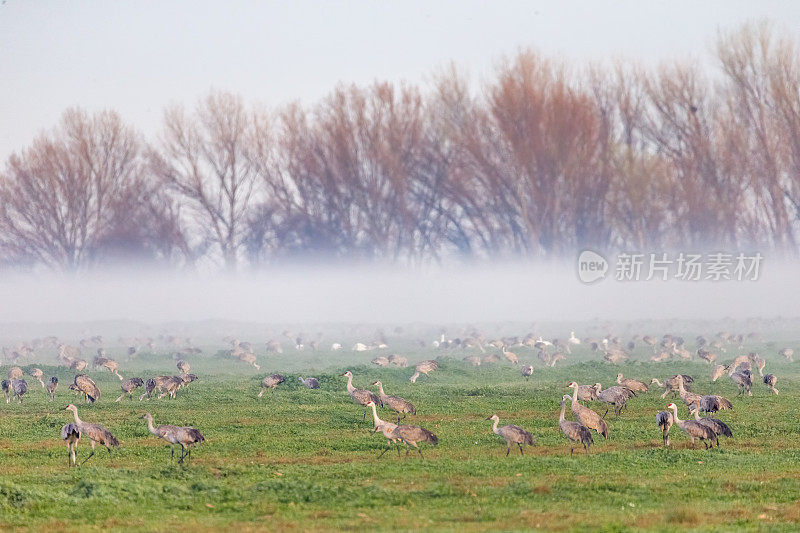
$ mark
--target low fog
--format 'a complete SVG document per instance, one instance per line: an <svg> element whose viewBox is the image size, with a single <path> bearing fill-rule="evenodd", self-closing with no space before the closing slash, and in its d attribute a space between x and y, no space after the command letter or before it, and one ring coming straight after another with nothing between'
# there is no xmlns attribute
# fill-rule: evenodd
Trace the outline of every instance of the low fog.
<svg viewBox="0 0 800 533"><path fill-rule="evenodd" d="M0 284L0 322L20 324L131 320L152 324L173 321L226 320L265 324L310 323L428 323L507 322L666 319L702 319L792 317L800 316L797 262L775 262L765 258L757 281L617 281L612 268L605 278L588 285L578 279L576 261L539 266L525 264L499 264L477 267L435 267L412 269L367 266L330 268L299 267L268 270L237 276L110 271L88 275L7 274Z"/></svg>

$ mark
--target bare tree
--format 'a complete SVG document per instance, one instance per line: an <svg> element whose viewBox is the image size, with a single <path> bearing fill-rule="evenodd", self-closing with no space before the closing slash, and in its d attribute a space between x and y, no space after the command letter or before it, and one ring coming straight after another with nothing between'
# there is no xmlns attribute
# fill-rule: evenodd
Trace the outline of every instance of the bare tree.
<svg viewBox="0 0 800 533"><path fill-rule="evenodd" d="M240 97L227 93L212 93L197 105L194 115L188 116L181 107L173 107L165 112L162 139L158 150L151 153L151 169L177 196L178 200L184 204L196 230L207 240L218 247L226 267L230 271L236 270L245 231L245 222L256 187L256 174L253 168L251 153L253 149L255 129L253 115L246 111Z"/></svg>

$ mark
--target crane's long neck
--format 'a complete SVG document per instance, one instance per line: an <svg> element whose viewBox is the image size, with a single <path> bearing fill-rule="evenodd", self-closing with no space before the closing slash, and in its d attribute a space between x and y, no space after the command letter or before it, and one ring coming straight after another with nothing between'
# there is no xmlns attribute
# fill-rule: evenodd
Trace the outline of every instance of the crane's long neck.
<svg viewBox="0 0 800 533"><path fill-rule="evenodd" d="M697 410L695 410L693 411L695 420L701 420L700 416L699 415L699 411Z"/></svg>
<svg viewBox="0 0 800 533"><path fill-rule="evenodd" d="M578 401L578 386L576 386L575 388L574 386L574 391L572 399L573 404L577 403Z"/></svg>
<svg viewBox="0 0 800 533"><path fill-rule="evenodd" d="M378 386L379 392L381 397L387 396L386 395L383 388L382 383L379 383Z"/></svg>
<svg viewBox="0 0 800 533"><path fill-rule="evenodd" d="M616 381L618 384L622 384L622 379L623 379L621 375L618 375L616 379Z"/></svg>
<svg viewBox="0 0 800 533"><path fill-rule="evenodd" d="M681 379L680 376L677 380L679 392L683 395L687 392L686 391L684 387L683 379Z"/></svg>
<svg viewBox="0 0 800 533"><path fill-rule="evenodd" d="M74 418L76 424L81 425L82 423L78 415L77 410L75 410L71 412L73 412Z"/></svg>
<svg viewBox="0 0 800 533"><path fill-rule="evenodd" d="M371 406L373 415L374 423L374 424L376 428L382 425L383 421L379 418L377 414L377 410L375 405L374 402Z"/></svg>
<svg viewBox="0 0 800 533"><path fill-rule="evenodd" d="M493 420L493 427L492 429L495 434L499 434L498 425L499 419L495 418Z"/></svg>
<svg viewBox="0 0 800 533"><path fill-rule="evenodd" d="M653 380L652 382L656 384L660 387L664 387L664 386L657 378L653 378Z"/></svg>
<svg viewBox="0 0 800 533"><path fill-rule="evenodd" d="M678 415L677 406L676 406L672 408L673 413L673 417L676 423L680 425L683 421L678 418Z"/></svg>
<svg viewBox="0 0 800 533"><path fill-rule="evenodd" d="M147 418L148 427L149 431L153 434L156 434L156 430L153 424L153 419L150 417Z"/></svg>
<svg viewBox="0 0 800 533"><path fill-rule="evenodd" d="M565 411L566 405L562 398L561 406L561 410L559 420L559 422L564 422L565 420Z"/></svg>
<svg viewBox="0 0 800 533"><path fill-rule="evenodd" d="M347 388L348 392L352 392L355 389L352 383L353 377L354 376L350 375L348 377Z"/></svg>

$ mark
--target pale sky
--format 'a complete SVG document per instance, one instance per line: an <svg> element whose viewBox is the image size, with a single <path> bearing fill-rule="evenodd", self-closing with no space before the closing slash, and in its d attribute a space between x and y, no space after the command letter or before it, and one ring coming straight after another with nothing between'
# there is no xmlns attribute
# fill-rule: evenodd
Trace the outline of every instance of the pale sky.
<svg viewBox="0 0 800 533"><path fill-rule="evenodd" d="M157 134L163 108L170 103L192 104L211 89L229 90L243 95L248 102L276 106L295 100L313 103L339 82L369 83L377 78L423 83L452 60L478 80L488 77L497 61L523 47L534 46L543 52L579 62L620 57L652 63L663 58L706 58L718 29L729 29L751 19L771 18L784 30L800 35L800 2L788 1L475 1L289 1L283 2L207 1L60 1L0 0L0 159L29 144L37 133L54 125L65 108L76 105L92 110L114 108L151 139Z"/></svg>

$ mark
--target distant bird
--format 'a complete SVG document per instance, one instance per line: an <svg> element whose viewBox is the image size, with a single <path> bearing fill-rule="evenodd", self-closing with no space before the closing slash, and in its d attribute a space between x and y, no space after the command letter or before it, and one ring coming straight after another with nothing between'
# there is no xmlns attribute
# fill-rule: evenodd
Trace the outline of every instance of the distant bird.
<svg viewBox="0 0 800 533"><path fill-rule="evenodd" d="M598 401L597 388L593 385L579 385L577 389L578 396L578 400L586 402L591 401Z"/></svg>
<svg viewBox="0 0 800 533"><path fill-rule="evenodd" d="M173 376L162 375L152 378L148 379L145 383L145 392L140 396L139 401L142 401L146 396L149 400L155 391L161 391L164 385L167 381L172 379Z"/></svg>
<svg viewBox="0 0 800 533"><path fill-rule="evenodd" d="M347 390L354 402L365 407L364 412L364 421L366 416L367 402L371 401L378 405L383 405L383 404L379 397L374 393L368 390L355 388L352 384L353 375L348 369L342 376L348 377Z"/></svg>
<svg viewBox="0 0 800 533"><path fill-rule="evenodd" d="M178 360L176 364L176 366L181 373L188 374L191 368L189 363L183 360Z"/></svg>
<svg viewBox="0 0 800 533"><path fill-rule="evenodd" d="M724 365L714 364L711 371L711 378L712 382L715 382L723 375L728 371L728 366Z"/></svg>
<svg viewBox="0 0 800 533"><path fill-rule="evenodd" d="M153 417L149 412L141 417L147 420L149 431L154 435L169 443L171 451L171 458L174 459L174 445L179 444L182 450L178 463L183 463L184 459L190 456L192 445L206 441L200 431L192 427L186 427L171 425L161 425L154 428L153 421Z"/></svg>
<svg viewBox="0 0 800 533"><path fill-rule="evenodd" d="M389 365L390 364L388 358L384 356L379 356L372 359L370 363L374 364L378 366L385 367Z"/></svg>
<svg viewBox="0 0 800 533"><path fill-rule="evenodd" d="M758 369L759 375L763 377L763 370L765 366L766 362L761 356L754 352L750 352L748 355L750 362Z"/></svg>
<svg viewBox="0 0 800 533"><path fill-rule="evenodd" d="M7 378L10 380L19 379L23 377L23 372L21 368L17 366L13 366L8 370L7 374Z"/></svg>
<svg viewBox="0 0 800 533"><path fill-rule="evenodd" d="M699 439L704 445L707 450L709 446L706 441L713 441L715 438L715 434L710 428L695 420L679 420L677 413L677 407L675 403L671 403L666 407L672 411L673 420L678 426L687 436L691 441L692 447L694 447L695 439Z"/></svg>
<svg viewBox="0 0 800 533"><path fill-rule="evenodd" d="M472 355L474 356L468 356L463 358L463 361L467 363L471 364L474 366L479 366L481 365L481 361L480 357L476 356Z"/></svg>
<svg viewBox="0 0 800 533"><path fill-rule="evenodd" d="M752 386L752 373L748 370L744 369L735 372L730 375L730 377L737 385L739 389L739 396L746 392L748 396L752 396L751 388Z"/></svg>
<svg viewBox="0 0 800 533"><path fill-rule="evenodd" d="M3 379L0 383L0 388L2 388L3 393L5 397L7 404L10 403L10 399L12 392L11 382L7 379Z"/></svg>
<svg viewBox="0 0 800 533"><path fill-rule="evenodd" d="M694 416L695 421L696 421L712 430L714 437L714 441L717 447L719 447L719 442L718 437L721 435L731 438L733 435L729 427L723 422L715 418L708 417L702 418L700 417L697 409L690 409L690 413Z"/></svg>
<svg viewBox="0 0 800 533"><path fill-rule="evenodd" d="M397 423L399 424L401 419L399 415L403 414L402 419L404 419L408 413L416 415L416 408L412 403L398 396L390 396L385 394L382 383L381 381L375 381L372 385L378 387L380 400L384 406L388 406L397 413L398 417Z"/></svg>
<svg viewBox="0 0 800 533"><path fill-rule="evenodd" d="M80 438L80 431L78 425L74 423L68 423L62 427L61 433L61 437L67 445L68 449L68 466L70 467L77 466L76 461L76 455L77 445Z"/></svg>
<svg viewBox="0 0 800 533"><path fill-rule="evenodd" d="M403 368L408 366L408 361L406 357L396 354L390 354L388 357L388 362L394 366Z"/></svg>
<svg viewBox="0 0 800 533"><path fill-rule="evenodd" d="M502 348L502 353L505 358L510 362L514 364L518 364L518 358L516 354L512 352L507 351L505 345Z"/></svg>
<svg viewBox="0 0 800 533"><path fill-rule="evenodd" d="M561 430L570 443L571 455L573 455L574 449L574 443L578 443L582 444L588 454L588 449L593 443L591 432L587 427L578 422L568 421L565 418L566 401L571 401L570 395L562 395L561 410L559 420L559 426Z"/></svg>
<svg viewBox="0 0 800 533"><path fill-rule="evenodd" d="M573 414L580 423L585 426L596 431L606 439L609 437L609 430L608 425L599 414L589 408L582 405L578 402L578 392L579 386L576 382L572 382L568 385L575 390L571 400L571 409Z"/></svg>
<svg viewBox="0 0 800 533"><path fill-rule="evenodd" d="M52 376L46 384L46 389L49 395L50 401L53 401L55 392L58 386L58 379L56 376Z"/></svg>
<svg viewBox="0 0 800 533"><path fill-rule="evenodd" d="M125 380L121 385L122 394L114 402L118 402L128 393L130 400L133 400L132 395L136 388L143 386L144 382L142 378L135 377Z"/></svg>
<svg viewBox="0 0 800 533"><path fill-rule="evenodd" d="M426 442L430 443L434 446L438 445L438 438L435 434L428 430L419 426L409 425L398 425L390 434L391 438L401 440L406 446L406 457L408 454L411 446L415 447L421 458L424 457L417 443Z"/></svg>
<svg viewBox="0 0 800 533"><path fill-rule="evenodd" d="M566 360L566 358L563 353L559 352L557 352L552 356L548 365L551 367L555 366L557 362Z"/></svg>
<svg viewBox="0 0 800 533"><path fill-rule="evenodd" d="M26 394L28 389L26 381L23 379L15 379L11 381L11 385L13 392L13 397L17 398L20 404L22 400L22 397Z"/></svg>
<svg viewBox="0 0 800 533"><path fill-rule="evenodd" d="M717 358L716 354L707 350L703 348L698 348L697 353L700 358L712 364L713 365Z"/></svg>
<svg viewBox="0 0 800 533"><path fill-rule="evenodd" d="M534 369L532 365L526 365L521 368L521 370L522 376L526 378L526 380L530 378L530 377L533 373Z"/></svg>
<svg viewBox="0 0 800 533"><path fill-rule="evenodd" d="M100 398L101 392L93 380L85 374L79 374L74 377L74 382L69 388L85 396L87 403L93 403Z"/></svg>
<svg viewBox="0 0 800 533"><path fill-rule="evenodd" d="M662 435L663 441L665 446L669 446L669 431L673 423L673 418L671 413L667 411L659 411L657 414L656 419L659 426L662 430Z"/></svg>
<svg viewBox="0 0 800 533"><path fill-rule="evenodd" d="M648 386L644 382L640 381L634 379L624 378L622 373L618 373L616 378L616 382L621 385L635 392L648 392Z"/></svg>
<svg viewBox="0 0 800 533"><path fill-rule="evenodd" d="M420 374L423 373L427 375L431 372L439 368L438 362L431 360L426 360L419 363L415 366L415 372L410 379L411 383L415 383Z"/></svg>
<svg viewBox="0 0 800 533"><path fill-rule="evenodd" d="M262 397L263 393L268 389L275 390L279 384L283 383L286 380L282 374L272 374L267 376L262 380L261 389L258 395L258 398Z"/></svg>
<svg viewBox="0 0 800 533"><path fill-rule="evenodd" d="M119 448L119 441L108 429L101 425L82 421L79 417L77 407L71 404L64 409L73 412L75 422L81 435L88 437L92 448L91 452L81 464L83 464L91 458L95 452L95 445L98 444L105 446L110 456L112 447Z"/></svg>
<svg viewBox="0 0 800 533"><path fill-rule="evenodd" d="M496 354L488 354L482 358L482 363L485 364L491 364L496 363L500 361L500 357Z"/></svg>
<svg viewBox="0 0 800 533"><path fill-rule="evenodd" d="M596 383L595 388L597 392L597 396L599 401L609 404L614 406L615 416L619 416L626 406L628 399L636 395L635 393L626 387L618 386L613 386L607 389L603 390L600 383ZM603 416L605 416L608 412L608 406Z"/></svg>
<svg viewBox="0 0 800 533"><path fill-rule="evenodd" d="M305 379L302 377L298 377L299 381L307 388L312 389L319 389L320 387L319 382L317 378L311 377Z"/></svg>
<svg viewBox="0 0 800 533"><path fill-rule="evenodd" d="M777 395L780 392L774 387L777 382L777 377L773 374L768 374L763 377L763 381L767 386L769 388Z"/></svg>
<svg viewBox="0 0 800 533"><path fill-rule="evenodd" d="M500 436L506 441L507 447L506 458L509 455L512 443L517 444L521 455L524 456L523 445L535 446L535 441L531 433L516 425L505 425L498 428L499 418L497 414L494 414L485 420L493 420L493 424L492 431L496 434Z"/></svg>
<svg viewBox="0 0 800 533"><path fill-rule="evenodd" d="M39 381L43 388L45 388L45 384L42 378L44 374L42 370L38 368L33 368L29 371L29 375L30 375Z"/></svg>
<svg viewBox="0 0 800 533"><path fill-rule="evenodd" d="M571 330L569 339L566 341L570 343L570 344L577 345L581 344L581 340L575 336L575 334L573 330L572 332Z"/></svg>
<svg viewBox="0 0 800 533"><path fill-rule="evenodd" d="M793 358L794 350L791 348L786 347L788 348L784 348L779 351L779 355L783 357L789 361L789 362L793 362Z"/></svg>

